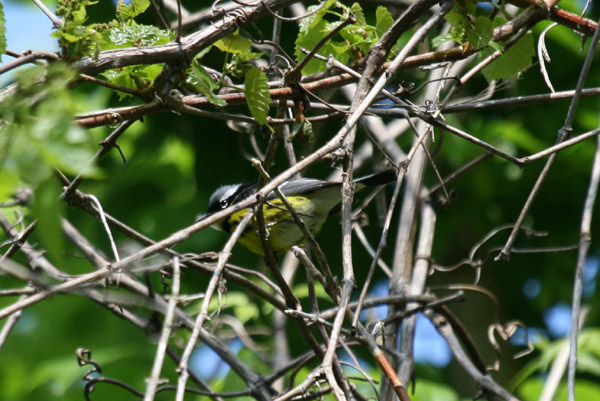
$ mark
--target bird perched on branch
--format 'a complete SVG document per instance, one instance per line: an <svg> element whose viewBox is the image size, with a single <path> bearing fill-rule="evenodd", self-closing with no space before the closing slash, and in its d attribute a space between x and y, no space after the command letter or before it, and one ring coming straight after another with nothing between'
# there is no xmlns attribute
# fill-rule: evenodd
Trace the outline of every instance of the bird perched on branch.
<svg viewBox="0 0 600 401"><path fill-rule="evenodd" d="M293 208L296 214L303 222L313 236L318 234L327 218L339 211L342 195L341 191L342 181L327 181L309 178L287 180L279 186L279 190ZM262 207L268 242L275 253L289 251L292 246L306 242L306 238L301 228L288 208L276 192L272 191L268 194ZM207 213L199 217L198 221L250 197L257 191L257 181L239 184L227 185L220 187L211 195ZM245 229L239 240L241 244L251 251L258 254L265 254L260 236L255 216ZM355 192L367 187L381 186L395 181L396 173L392 169L355 179ZM212 227L229 233L233 232L250 209L242 209L214 223Z"/></svg>

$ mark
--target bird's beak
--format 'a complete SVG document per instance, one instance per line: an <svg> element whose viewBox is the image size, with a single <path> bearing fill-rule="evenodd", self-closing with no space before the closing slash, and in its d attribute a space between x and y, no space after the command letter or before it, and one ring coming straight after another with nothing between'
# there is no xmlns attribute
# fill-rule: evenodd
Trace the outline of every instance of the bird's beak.
<svg viewBox="0 0 600 401"><path fill-rule="evenodd" d="M211 224L210 228L211 227L214 229L221 231L223 230L221 224L222 224L222 220L221 220ZM204 214L198 215L196 218L195 223L197 223L212 215L212 213L206 213Z"/></svg>

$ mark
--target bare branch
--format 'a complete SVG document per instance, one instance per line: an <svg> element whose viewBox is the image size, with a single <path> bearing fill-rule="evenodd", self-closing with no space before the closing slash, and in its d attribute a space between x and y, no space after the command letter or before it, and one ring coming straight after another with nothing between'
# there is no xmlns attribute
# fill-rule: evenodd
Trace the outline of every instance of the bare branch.
<svg viewBox="0 0 600 401"><path fill-rule="evenodd" d="M163 367L164 358L172 328L175 311L177 305L180 288L180 276L181 278L179 259L175 256L172 261L173 271L173 280L171 296L169 300L164 322L156 352L155 358L150 378L148 380L144 401L153 401L159 381L159 377Z"/></svg>

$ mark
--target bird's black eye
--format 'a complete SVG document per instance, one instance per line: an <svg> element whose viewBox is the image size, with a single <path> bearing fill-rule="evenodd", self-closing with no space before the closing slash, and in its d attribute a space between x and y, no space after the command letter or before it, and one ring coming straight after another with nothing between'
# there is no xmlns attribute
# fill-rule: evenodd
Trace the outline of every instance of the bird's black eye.
<svg viewBox="0 0 600 401"><path fill-rule="evenodd" d="M225 199L222 200L221 199L219 203L221 208L221 209L225 209L228 205L228 201Z"/></svg>

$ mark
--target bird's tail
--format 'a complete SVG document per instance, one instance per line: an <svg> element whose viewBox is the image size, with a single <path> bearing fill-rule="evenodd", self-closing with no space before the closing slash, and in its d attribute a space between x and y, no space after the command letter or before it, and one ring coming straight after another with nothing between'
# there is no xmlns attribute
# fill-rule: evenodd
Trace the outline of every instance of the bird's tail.
<svg viewBox="0 0 600 401"><path fill-rule="evenodd" d="M354 182L356 184L360 184L362 186L372 186L370 187L384 185L395 181L397 177L396 173L393 169L389 169L384 171L358 178Z"/></svg>

